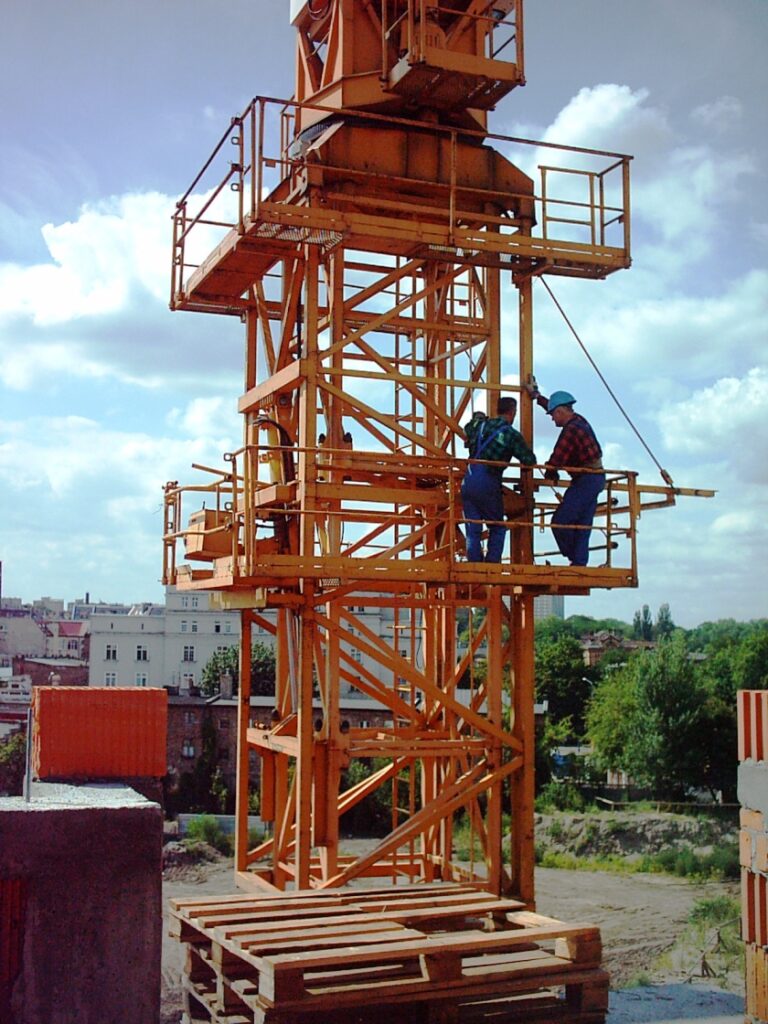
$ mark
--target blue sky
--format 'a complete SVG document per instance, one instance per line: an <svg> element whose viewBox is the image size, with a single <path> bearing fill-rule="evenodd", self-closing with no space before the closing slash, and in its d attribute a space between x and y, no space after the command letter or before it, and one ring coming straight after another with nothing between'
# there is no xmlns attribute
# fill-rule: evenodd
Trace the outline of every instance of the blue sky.
<svg viewBox="0 0 768 1024"><path fill-rule="evenodd" d="M132 601L159 598L162 483L189 479L191 462L219 465L221 453L238 445L241 433L235 405L242 383L242 336L238 322L169 311L170 214L227 123L255 93L286 97L292 90L293 50L287 0L79 0L75 3L11 0L5 7L0 67L0 541L4 594L29 600L40 595ZM494 131L633 153L633 268L601 282L553 281L555 293L661 462L679 485L718 488L715 500L681 500L676 509L645 515L639 525L640 589L567 600L567 611L630 618L635 608L667 601L682 626L722 617L768 616L766 499L768 488L768 225L764 97L768 91L768 5L765 0L648 0L642 5L600 0L528 0L526 7L526 88L516 90L493 115ZM543 389L570 389L599 433L611 466L637 469L649 484L660 480L539 286L535 303L537 374ZM541 416L536 448L546 455L554 435ZM514 293L506 286L506 316L514 318Z"/></svg>

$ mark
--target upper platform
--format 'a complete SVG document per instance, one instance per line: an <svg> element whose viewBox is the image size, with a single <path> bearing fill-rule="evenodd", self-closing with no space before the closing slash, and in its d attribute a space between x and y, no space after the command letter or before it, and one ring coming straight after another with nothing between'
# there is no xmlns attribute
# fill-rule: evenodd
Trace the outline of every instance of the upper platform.
<svg viewBox="0 0 768 1024"><path fill-rule="evenodd" d="M258 98L233 122L177 206L175 212L171 308L238 314L248 305L250 287L281 260L290 259L307 243L327 254L336 248L503 268L519 274L555 274L598 279L630 265L629 180L630 156L573 148L371 114L362 117L358 111ZM309 108L324 120L297 137L296 122Z"/></svg>

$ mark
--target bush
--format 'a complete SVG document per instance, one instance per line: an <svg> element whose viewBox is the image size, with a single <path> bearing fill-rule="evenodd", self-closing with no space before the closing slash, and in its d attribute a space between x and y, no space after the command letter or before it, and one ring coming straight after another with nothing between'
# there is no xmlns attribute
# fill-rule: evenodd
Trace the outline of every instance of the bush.
<svg viewBox="0 0 768 1024"><path fill-rule="evenodd" d="M191 844L206 843L221 853L227 856L231 855L233 850L232 837L223 832L216 818L212 815L200 815L189 822L187 829L186 841Z"/></svg>
<svg viewBox="0 0 768 1024"><path fill-rule="evenodd" d="M585 801L579 790L572 783L552 781L543 786L535 802L536 809L540 814L552 810L558 810L579 812L585 809Z"/></svg>

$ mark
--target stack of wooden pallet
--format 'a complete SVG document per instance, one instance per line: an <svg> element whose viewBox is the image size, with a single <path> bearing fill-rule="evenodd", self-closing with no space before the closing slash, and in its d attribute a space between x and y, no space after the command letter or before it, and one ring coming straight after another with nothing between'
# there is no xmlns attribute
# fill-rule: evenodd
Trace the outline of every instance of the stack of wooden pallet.
<svg viewBox="0 0 768 1024"><path fill-rule="evenodd" d="M523 910L520 903L460 884L416 884L384 888L307 891L171 900L172 932L187 948L184 982L186 1023L247 1024L417 1024L468 1024L513 1021L572 1021L581 1024L601 1024L608 1005L608 975L600 968L601 941L598 927L568 924Z"/></svg>

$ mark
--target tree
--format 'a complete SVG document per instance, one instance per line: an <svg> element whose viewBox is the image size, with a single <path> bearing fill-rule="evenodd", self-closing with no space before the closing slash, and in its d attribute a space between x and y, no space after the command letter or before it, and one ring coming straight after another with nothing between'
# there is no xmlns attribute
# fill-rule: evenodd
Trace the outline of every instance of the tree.
<svg viewBox="0 0 768 1024"><path fill-rule="evenodd" d="M740 643L734 657L733 672L733 678L736 689L763 689L768 688L768 627L754 632Z"/></svg>
<svg viewBox="0 0 768 1024"><path fill-rule="evenodd" d="M26 769L26 732L18 732L0 744L0 795L18 796L22 794L24 777Z"/></svg>
<svg viewBox="0 0 768 1024"><path fill-rule="evenodd" d="M653 639L653 623L649 607L647 604L642 606L642 611L636 611L633 620L633 638L649 641Z"/></svg>
<svg viewBox="0 0 768 1024"><path fill-rule="evenodd" d="M710 754L701 744L701 735L707 719L705 708L710 696L706 685L690 660L682 635L661 642L655 651L633 656L625 667L606 677L598 687L587 714L587 728L598 758L605 767L625 769L640 785L649 786L658 797L681 798L689 788L697 788L705 782Z"/></svg>
<svg viewBox="0 0 768 1024"><path fill-rule="evenodd" d="M638 682L636 673L628 661L626 665L606 674L596 687L586 712L586 724L587 734L594 748L593 760L604 771L626 771L629 767L628 751L638 715ZM636 660L639 656L633 655L629 662Z"/></svg>
<svg viewBox="0 0 768 1024"><path fill-rule="evenodd" d="M585 709L591 693L592 681L589 670L584 666L583 653L579 641L572 636L562 635L554 639L537 640L535 654L536 696L538 700L547 700L549 704L549 717L556 723L568 717L572 722L571 738L578 738L583 734L585 721Z"/></svg>
<svg viewBox="0 0 768 1024"><path fill-rule="evenodd" d="M239 677L239 644L214 653L204 668L201 677L200 690L207 695L213 695L219 692L221 675L228 673L232 676L233 683L233 694L238 693ZM251 647L251 691L253 695L268 696L275 694L276 660L273 648L256 640Z"/></svg>
<svg viewBox="0 0 768 1024"><path fill-rule="evenodd" d="M658 639L663 639L671 635L675 631L675 626L671 614L669 604L665 602L658 609L655 628L655 637Z"/></svg>

